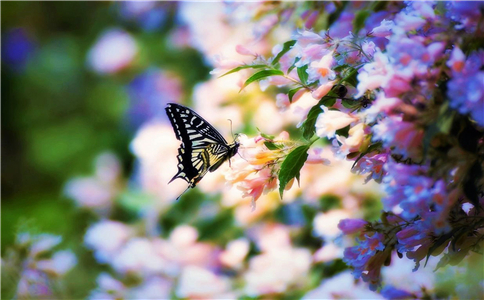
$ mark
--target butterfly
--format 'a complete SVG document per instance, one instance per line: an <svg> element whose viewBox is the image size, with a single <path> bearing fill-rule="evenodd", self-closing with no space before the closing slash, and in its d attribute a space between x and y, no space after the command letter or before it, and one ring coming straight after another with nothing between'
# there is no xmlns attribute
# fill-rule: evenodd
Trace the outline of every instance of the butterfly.
<svg viewBox="0 0 484 300"><path fill-rule="evenodd" d="M181 141L177 156L178 162L178 173L171 179L169 183L178 178L185 180L188 184L187 188L177 199L190 188L194 188L197 184L205 175L208 171L212 172L219 168L224 162L234 156L238 151L240 143L235 140L232 144L228 144L222 135L210 124L193 110L180 104L168 103L165 109L174 130L177 139Z"/></svg>

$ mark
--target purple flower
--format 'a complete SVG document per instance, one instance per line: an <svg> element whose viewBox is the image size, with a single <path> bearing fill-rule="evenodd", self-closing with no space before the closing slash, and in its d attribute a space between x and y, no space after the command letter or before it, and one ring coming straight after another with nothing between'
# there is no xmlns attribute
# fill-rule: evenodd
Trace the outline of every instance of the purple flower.
<svg viewBox="0 0 484 300"><path fill-rule="evenodd" d="M454 21L459 23L459 25L455 25L457 29L464 29L471 32L475 31L478 21L481 17L482 11L484 8L484 2L480 1L451 1L446 4L448 9L446 14L448 18L452 19Z"/></svg>
<svg viewBox="0 0 484 300"><path fill-rule="evenodd" d="M15 71L19 72L23 70L28 60L33 54L35 50L35 44L26 29L22 28L14 28L8 30L3 34L2 39L2 51L1 56L2 60L5 64L9 66Z"/></svg>
<svg viewBox="0 0 484 300"><path fill-rule="evenodd" d="M406 291L398 289L390 285L386 285L388 286L383 287L381 291L381 294L387 299L393 300L394 299L404 299L415 298L415 295Z"/></svg>
<svg viewBox="0 0 484 300"><path fill-rule="evenodd" d="M158 119L168 121L164 109L167 103L172 102L179 102L182 96L182 87L180 81L176 76L170 75L159 69L149 69L135 78L128 86L128 91L130 99L130 106L127 113L132 126L136 128L145 122L152 119Z"/></svg>
<svg viewBox="0 0 484 300"><path fill-rule="evenodd" d="M360 219L344 219L339 222L338 227L345 234L350 234L358 232L362 230L368 222L364 220Z"/></svg>
<svg viewBox="0 0 484 300"><path fill-rule="evenodd" d="M127 1L123 2L116 3L119 8L119 14L122 19L126 21L130 21L135 23L142 28L147 31L153 31L158 29L164 25L166 21L168 16L168 12L173 5L169 3L158 3L155 1Z"/></svg>
<svg viewBox="0 0 484 300"><path fill-rule="evenodd" d="M450 100L450 106L456 109L462 114L470 114L475 121L482 126L484 126L484 97L484 72L479 70L484 63L482 51L472 53L463 64L463 58L459 59L455 57L461 52L454 50L452 53L452 58L454 62L451 66L453 78L448 83L448 88L447 95Z"/></svg>

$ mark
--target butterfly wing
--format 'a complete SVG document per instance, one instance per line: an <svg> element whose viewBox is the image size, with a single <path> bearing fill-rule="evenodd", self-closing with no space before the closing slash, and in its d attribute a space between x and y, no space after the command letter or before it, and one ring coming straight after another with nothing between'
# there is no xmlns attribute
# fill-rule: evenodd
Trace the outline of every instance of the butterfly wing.
<svg viewBox="0 0 484 300"><path fill-rule="evenodd" d="M166 112L170 120L178 140L182 142L178 151L178 173L172 178L170 182L180 177L189 183L189 188L194 187L203 177L208 171L212 172L218 168L225 160L229 158L228 154L232 152L230 146L219 132L204 119L191 109L181 105L173 103L169 103L166 108Z"/></svg>

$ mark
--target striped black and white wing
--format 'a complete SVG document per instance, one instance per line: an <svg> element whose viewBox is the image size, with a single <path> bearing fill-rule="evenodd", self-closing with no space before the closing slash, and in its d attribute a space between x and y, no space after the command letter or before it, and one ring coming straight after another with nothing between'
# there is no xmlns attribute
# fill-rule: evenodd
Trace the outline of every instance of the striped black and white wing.
<svg viewBox="0 0 484 300"><path fill-rule="evenodd" d="M191 109L181 105L173 103L169 103L165 109L173 127L177 139L182 142L178 151L178 172L170 181L170 182L180 177L189 183L189 188L193 188L203 177L208 171L212 172L218 168L223 162L237 153L238 143L229 145L222 135L204 119Z"/></svg>

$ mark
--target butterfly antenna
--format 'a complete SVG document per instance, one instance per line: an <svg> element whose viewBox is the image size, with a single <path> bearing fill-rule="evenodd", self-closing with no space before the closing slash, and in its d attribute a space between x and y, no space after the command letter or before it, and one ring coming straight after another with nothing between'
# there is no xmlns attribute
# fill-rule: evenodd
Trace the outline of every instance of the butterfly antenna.
<svg viewBox="0 0 484 300"><path fill-rule="evenodd" d="M235 140L235 137L233 133L232 120L231 119L227 119L229 122L230 120L231 127L230 125L231 130L231 134L234 140Z"/></svg>

